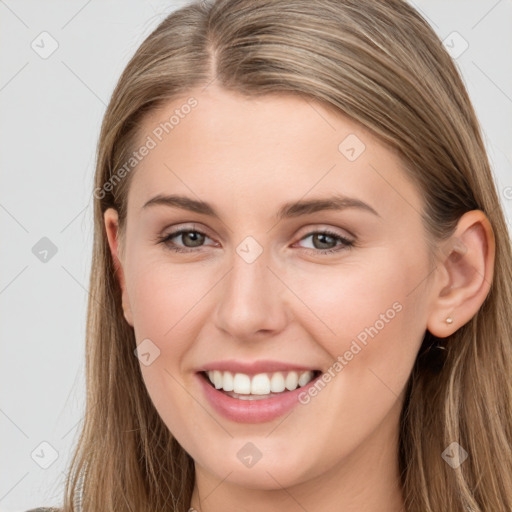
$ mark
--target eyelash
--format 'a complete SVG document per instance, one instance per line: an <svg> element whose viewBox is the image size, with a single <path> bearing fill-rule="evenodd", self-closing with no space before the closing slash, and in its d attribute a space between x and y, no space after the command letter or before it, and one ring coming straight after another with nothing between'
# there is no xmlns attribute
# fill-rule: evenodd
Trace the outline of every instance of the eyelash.
<svg viewBox="0 0 512 512"><path fill-rule="evenodd" d="M312 231L300 239L301 241L313 235L318 234L326 235L342 242L341 248L321 249L306 249L307 252L317 254L325 255L335 253L352 248L354 246L355 242L343 237L336 233L328 230L319 230L317 231ZM195 248L188 248L184 249L178 246L169 244L171 239L185 233L196 233L208 237L204 232L193 229L181 229L161 237L157 238L157 242L166 245L167 248L178 253L187 253L194 252Z"/></svg>

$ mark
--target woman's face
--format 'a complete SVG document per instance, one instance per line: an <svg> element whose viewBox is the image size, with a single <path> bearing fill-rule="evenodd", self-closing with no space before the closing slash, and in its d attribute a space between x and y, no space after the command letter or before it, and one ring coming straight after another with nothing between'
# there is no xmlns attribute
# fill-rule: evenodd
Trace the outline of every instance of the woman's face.
<svg viewBox="0 0 512 512"><path fill-rule="evenodd" d="M254 488L276 489L306 482L357 459L373 465L395 450L404 389L425 331L432 302L426 237L420 218L421 196L404 175L397 156L357 124L310 101L292 96L267 96L252 100L210 85L203 93L198 88L145 119L139 142L148 148L137 167L129 190L125 246L121 257L123 297L127 321L134 327L142 374L151 400L172 434L195 460L197 470L213 478ZM108 210L104 219L112 234L116 211ZM184 198L178 202L150 200L172 195ZM195 107L184 107L190 95L196 99ZM216 386L209 383L205 370L209 370Z"/></svg>

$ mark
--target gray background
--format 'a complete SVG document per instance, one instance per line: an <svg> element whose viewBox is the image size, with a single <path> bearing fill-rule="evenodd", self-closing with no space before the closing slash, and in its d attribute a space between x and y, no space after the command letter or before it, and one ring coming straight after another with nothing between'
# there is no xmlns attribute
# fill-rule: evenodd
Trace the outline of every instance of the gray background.
<svg viewBox="0 0 512 512"><path fill-rule="evenodd" d="M0 511L22 511L34 506L61 504L64 477L81 424L84 402L84 339L92 233L92 197L95 150L102 116L116 81L135 49L167 13L189 2L133 0L28 1L0 0L1 42L0 106L2 113L0 144L1 171L0 212L2 235L0 286L1 329L0 406ZM436 1L413 1L443 40L451 41L455 51L460 53L466 40L470 47L456 58L482 126L500 195L510 224L512 209L512 0ZM47 237L58 252L38 253L48 248ZM59 44L55 52L47 56L52 44Z"/></svg>

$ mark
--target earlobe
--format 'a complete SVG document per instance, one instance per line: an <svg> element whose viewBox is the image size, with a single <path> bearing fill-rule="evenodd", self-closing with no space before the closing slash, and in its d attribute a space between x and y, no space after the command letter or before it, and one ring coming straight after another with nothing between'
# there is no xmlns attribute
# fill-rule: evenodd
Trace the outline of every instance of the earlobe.
<svg viewBox="0 0 512 512"><path fill-rule="evenodd" d="M119 235L118 212L113 208L108 208L104 213L104 220L107 238L115 270L115 274L122 292L122 304L125 318L129 324L133 327L132 315L127 292L124 270L122 262L121 249L119 241Z"/></svg>
<svg viewBox="0 0 512 512"><path fill-rule="evenodd" d="M428 319L427 328L435 336L442 338L450 335L473 318L484 302L489 292L494 274L495 246L494 234L489 221L484 213L479 210L473 210L464 214L459 220L456 230L452 236L445 244L444 256L438 265L438 275L442 276L437 286L432 289L434 294L432 306Z"/></svg>

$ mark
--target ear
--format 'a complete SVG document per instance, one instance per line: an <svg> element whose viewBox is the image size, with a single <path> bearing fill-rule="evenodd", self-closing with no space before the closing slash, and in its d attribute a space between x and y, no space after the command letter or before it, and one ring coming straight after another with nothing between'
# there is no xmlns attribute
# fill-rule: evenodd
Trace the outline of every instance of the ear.
<svg viewBox="0 0 512 512"><path fill-rule="evenodd" d="M125 277L121 255L120 253L119 238L118 212L113 208L108 208L104 214L104 219L106 232L115 270L115 273L122 291L122 305L125 318L129 324L133 327L132 313L126 288L126 284Z"/></svg>
<svg viewBox="0 0 512 512"><path fill-rule="evenodd" d="M473 210L464 214L459 220L454 234L443 244L442 251L443 257L438 269L438 280L432 289L434 293L432 306L428 317L427 328L434 336L442 338L449 336L459 328L471 320L481 307L490 290L494 272L495 250L495 240L493 231L489 221L484 213L479 210ZM451 323L446 322L447 317L453 319Z"/></svg>

